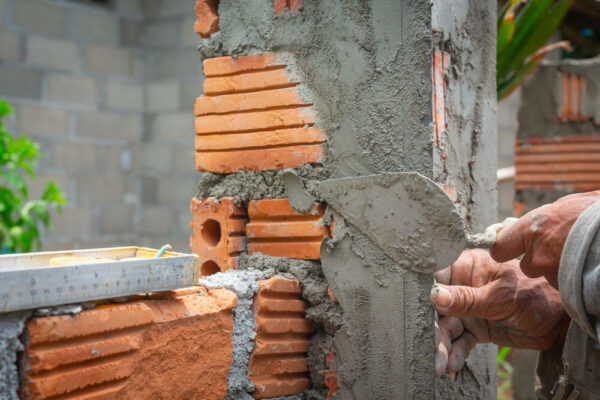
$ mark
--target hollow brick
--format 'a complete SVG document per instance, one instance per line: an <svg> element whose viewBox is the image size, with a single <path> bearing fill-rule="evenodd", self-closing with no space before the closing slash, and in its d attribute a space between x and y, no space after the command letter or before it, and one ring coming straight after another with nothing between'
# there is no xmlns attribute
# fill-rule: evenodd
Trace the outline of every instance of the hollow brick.
<svg viewBox="0 0 600 400"><path fill-rule="evenodd" d="M220 173L230 173L239 171L295 168L307 163L321 163L324 157L323 143L327 140L326 136L316 125L316 116L311 104L307 103L302 99L298 87L300 83L291 77L286 69L293 66L293 57L288 54L265 53L238 57L221 57L204 60L203 64L206 80L204 84L205 94L197 99L195 104L196 166L198 170Z"/></svg>
<svg viewBox="0 0 600 400"><path fill-rule="evenodd" d="M192 235L190 239L190 245L192 252L198 255L201 268L200 273L204 276L217 272L223 272L237 267L237 256L246 249L245 227L247 222L245 210L234 205L234 199L229 197L218 200L215 198L193 199L191 205L192 220L191 225Z"/></svg>
<svg viewBox="0 0 600 400"><path fill-rule="evenodd" d="M307 389L310 385L308 374L307 355L310 337L314 329L312 322L305 318L305 311L309 304L302 298L302 290L298 281L285 279L276 276L267 280L259 281L259 290L254 299L257 327L255 345L250 363L250 378L257 388L253 394L255 398L265 398L292 395Z"/></svg>
<svg viewBox="0 0 600 400"><path fill-rule="evenodd" d="M320 250L321 242L325 236L329 234L329 229L323 223L322 219L325 209L324 205L316 203L308 213L304 214L299 213L291 207L288 199L273 199L269 200L254 200L250 202L248 208L249 222L246 227L246 234L249 238L248 249L249 254L260 253L271 256L295 258L300 259L320 259Z"/></svg>
<svg viewBox="0 0 600 400"><path fill-rule="evenodd" d="M192 290L173 291L166 300L145 300L99 306L74 316L66 315L33 318L27 322L21 397L27 399L39 399L57 396L72 398L99 399L144 398L189 398L189 394L205 399L223 399L227 392L227 378L232 356L233 309L237 303L236 295L224 289L216 289L200 295L189 295L200 290L196 288Z"/></svg>

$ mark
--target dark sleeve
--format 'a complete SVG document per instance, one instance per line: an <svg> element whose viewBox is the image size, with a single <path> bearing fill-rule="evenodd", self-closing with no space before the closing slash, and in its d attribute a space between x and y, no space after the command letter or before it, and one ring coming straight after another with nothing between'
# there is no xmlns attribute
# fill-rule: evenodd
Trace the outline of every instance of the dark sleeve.
<svg viewBox="0 0 600 400"><path fill-rule="evenodd" d="M559 290L562 302L570 317L597 342L599 337L598 332L600 316L600 202L596 202L581 214L569 232L561 257L558 276Z"/></svg>

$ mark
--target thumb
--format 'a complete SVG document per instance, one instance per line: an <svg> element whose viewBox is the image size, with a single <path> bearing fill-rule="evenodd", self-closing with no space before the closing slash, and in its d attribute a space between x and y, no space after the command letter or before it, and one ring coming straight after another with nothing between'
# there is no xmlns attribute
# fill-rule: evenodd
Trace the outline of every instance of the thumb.
<svg viewBox="0 0 600 400"><path fill-rule="evenodd" d="M486 310L488 305L486 291L486 287L477 288L466 286L450 286L439 284L431 290L430 297L434 307L437 312L444 315L448 315L456 317L481 317L485 318Z"/></svg>

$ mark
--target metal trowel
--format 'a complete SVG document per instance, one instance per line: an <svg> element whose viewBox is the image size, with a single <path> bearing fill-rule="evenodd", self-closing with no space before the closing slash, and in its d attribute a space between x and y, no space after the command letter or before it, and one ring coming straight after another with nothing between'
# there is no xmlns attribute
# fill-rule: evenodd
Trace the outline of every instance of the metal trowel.
<svg viewBox="0 0 600 400"><path fill-rule="evenodd" d="M403 268L423 273L432 273L445 268L453 263L465 248L488 248L492 246L499 231L517 219L507 219L502 223L493 225L487 228L485 233L472 235L467 233L464 222L455 205L441 187L423 175L413 172L408 172L333 179L317 183L317 189L321 197L353 226L369 238L383 251Z"/></svg>

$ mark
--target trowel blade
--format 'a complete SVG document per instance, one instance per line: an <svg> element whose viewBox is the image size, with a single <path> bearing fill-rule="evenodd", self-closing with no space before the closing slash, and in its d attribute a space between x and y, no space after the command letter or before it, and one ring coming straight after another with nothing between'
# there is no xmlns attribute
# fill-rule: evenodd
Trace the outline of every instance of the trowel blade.
<svg viewBox="0 0 600 400"><path fill-rule="evenodd" d="M435 182L417 173L410 172L335 179L319 182L318 187L322 198L351 224L369 238L384 252L403 268L423 273L430 273L446 268L456 260L465 247L466 240L464 223L453 202Z"/></svg>

